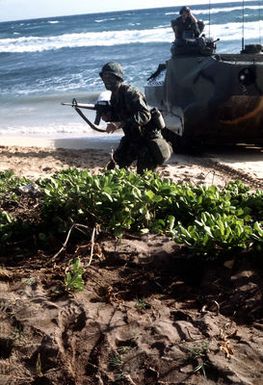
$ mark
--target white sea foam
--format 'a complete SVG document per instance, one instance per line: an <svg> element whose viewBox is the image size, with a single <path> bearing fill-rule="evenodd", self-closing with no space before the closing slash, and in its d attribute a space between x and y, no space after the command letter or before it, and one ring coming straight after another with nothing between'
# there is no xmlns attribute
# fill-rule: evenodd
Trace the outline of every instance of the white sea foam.
<svg viewBox="0 0 263 385"><path fill-rule="evenodd" d="M113 21L117 19L115 18L105 18L103 19L96 19L95 22L98 23L104 23L108 21Z"/></svg>
<svg viewBox="0 0 263 385"><path fill-rule="evenodd" d="M93 32L81 33L65 34L57 36L35 37L34 36L14 38L0 39L0 52L33 52L59 49L64 48L71 48L93 46L109 46L125 44L138 43L160 42L172 40L172 31L169 29L156 28L158 29L140 30L106 31L102 32Z"/></svg>
<svg viewBox="0 0 263 385"><path fill-rule="evenodd" d="M216 14L222 12L228 12L240 10L241 12L243 8L242 6L235 6L233 7L223 7L219 8L203 9L194 9L192 6L192 10L193 14L197 15L201 14L205 15L210 13L211 14ZM254 10L259 10L263 9L263 5L258 5L254 6L250 5L245 5L244 10L249 10L247 9ZM168 16L177 16L179 15L175 12L166 12L165 15Z"/></svg>
<svg viewBox="0 0 263 385"><path fill-rule="evenodd" d="M20 135L18 134L27 135L58 135L62 134L73 135L86 135L90 137L95 136L94 135L98 136L97 132L93 130L76 116L74 116L70 123L62 122L48 122L46 121L44 125L38 124L34 121L24 124L20 122L15 123L0 127L0 141L1 139L1 135ZM112 135L107 136L100 134L101 139L111 139ZM106 129L106 124L101 121L100 126L102 129ZM113 135L119 137L120 133L119 132Z"/></svg>
<svg viewBox="0 0 263 385"><path fill-rule="evenodd" d="M239 6L241 7L236 6L238 7L232 7L216 8L212 8L209 12L209 9L201 10L197 10L192 12L196 15L201 14L214 14L222 12L230 12L240 10L240 14L242 14L243 7ZM257 5L259 6L246 6L245 5L244 10L249 10L247 9L254 10L258 10L263 9L263 6Z"/></svg>
<svg viewBox="0 0 263 385"><path fill-rule="evenodd" d="M31 124L12 124L5 127L0 127L0 135L13 134L27 134L31 135L31 134L35 135L35 134L39 135L43 134L47 135L62 134L89 134L92 132L90 128L82 123L78 123L64 124L63 123L57 124L53 122L47 123L46 122L45 126L37 125L32 122L32 126Z"/></svg>
<svg viewBox="0 0 263 385"><path fill-rule="evenodd" d="M126 44L141 43L160 43L173 41L174 36L170 26L163 28L157 28L141 30L108 31L100 32L93 32L81 33L65 34L57 36L35 37L34 36L13 38L0 39L0 52L11 52L15 53L30 52L37 52L51 50L55 50L63 48L70 48L94 46L110 46ZM220 24L210 25L209 29L206 27L206 33L210 32L213 37L218 37L222 40L228 41L240 39L243 25L242 23L229 23L225 25ZM249 22L245 23L245 35L247 39L252 39L257 36L259 31L263 29L262 21L258 22Z"/></svg>
<svg viewBox="0 0 263 385"><path fill-rule="evenodd" d="M220 37L220 41L233 41L241 39L243 31L243 23L229 23L222 27L221 24L210 25L210 34L215 37ZM262 30L263 25L261 20L260 23L256 22L249 22L245 23L244 36L246 40L255 39L255 37L258 37L258 41L262 40L262 36L259 36L259 33L262 33L263 29Z"/></svg>

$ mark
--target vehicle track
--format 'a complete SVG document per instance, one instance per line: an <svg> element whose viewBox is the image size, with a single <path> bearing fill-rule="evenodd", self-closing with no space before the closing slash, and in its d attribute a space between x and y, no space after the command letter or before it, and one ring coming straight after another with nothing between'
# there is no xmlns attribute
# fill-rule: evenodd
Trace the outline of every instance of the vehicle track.
<svg viewBox="0 0 263 385"><path fill-rule="evenodd" d="M213 155L211 154L203 154L204 158L199 158L200 160L199 164L214 170L230 177L236 180L240 180L244 183L255 189L263 189L263 180L253 176L246 172L235 168L230 166L215 159L213 159Z"/></svg>

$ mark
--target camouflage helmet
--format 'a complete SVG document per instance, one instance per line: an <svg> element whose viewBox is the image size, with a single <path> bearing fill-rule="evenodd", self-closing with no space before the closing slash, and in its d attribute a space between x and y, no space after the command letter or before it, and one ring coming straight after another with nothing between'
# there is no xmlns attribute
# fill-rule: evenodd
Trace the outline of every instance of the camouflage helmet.
<svg viewBox="0 0 263 385"><path fill-rule="evenodd" d="M179 13L181 16L184 12L189 13L190 12L190 8L188 6L184 6L180 9Z"/></svg>
<svg viewBox="0 0 263 385"><path fill-rule="evenodd" d="M100 73L99 74L101 78L104 73L110 73L112 74L121 80L123 80L123 76L124 76L123 72L123 68L122 68L121 64L120 64L116 62L108 62L110 63L106 63L102 68Z"/></svg>

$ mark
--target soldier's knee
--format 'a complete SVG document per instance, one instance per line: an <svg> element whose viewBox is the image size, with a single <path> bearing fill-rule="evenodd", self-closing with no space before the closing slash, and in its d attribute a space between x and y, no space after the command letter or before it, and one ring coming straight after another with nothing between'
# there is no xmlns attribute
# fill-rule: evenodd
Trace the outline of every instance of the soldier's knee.
<svg viewBox="0 0 263 385"><path fill-rule="evenodd" d="M116 166L116 162L112 160L111 160L107 163L106 168L107 170L111 170L115 168Z"/></svg>
<svg viewBox="0 0 263 385"><path fill-rule="evenodd" d="M149 144L152 156L156 163L159 165L163 164L166 161L171 157L173 151L171 145L163 138L159 138L157 139L153 139Z"/></svg>

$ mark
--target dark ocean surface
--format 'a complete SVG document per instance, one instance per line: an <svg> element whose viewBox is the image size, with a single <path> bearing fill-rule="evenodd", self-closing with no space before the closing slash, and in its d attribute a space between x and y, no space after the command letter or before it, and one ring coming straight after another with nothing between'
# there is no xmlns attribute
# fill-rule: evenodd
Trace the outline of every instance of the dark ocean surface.
<svg viewBox="0 0 263 385"><path fill-rule="evenodd" d="M174 37L170 25L170 20L178 16L178 7L106 13L5 22L0 23L0 113L1 119L0 134L82 134L90 131L70 107L61 107L60 101L70 101L74 97L83 102L94 102L99 92L103 91L103 85L98 75L100 69L107 61L117 61L123 64L127 81L133 83L143 90L147 77L162 63L170 57L170 48ZM259 1L246 1L244 10L241 2L192 6L193 13L206 24L205 31L206 35L220 40L217 44L217 51L235 53L241 50L242 37L244 34L245 44L261 43L263 27L263 7Z"/></svg>

